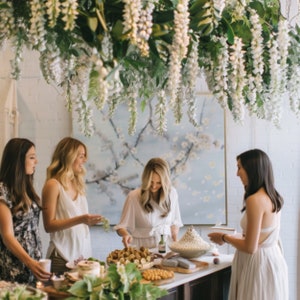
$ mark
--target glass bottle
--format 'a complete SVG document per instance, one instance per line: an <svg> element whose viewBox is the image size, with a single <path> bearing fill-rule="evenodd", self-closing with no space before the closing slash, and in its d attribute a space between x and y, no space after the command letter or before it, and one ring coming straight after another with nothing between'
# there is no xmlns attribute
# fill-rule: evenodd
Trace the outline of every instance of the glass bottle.
<svg viewBox="0 0 300 300"><path fill-rule="evenodd" d="M161 253L166 253L166 244L164 239L164 235L162 233L161 236L158 246L158 252Z"/></svg>

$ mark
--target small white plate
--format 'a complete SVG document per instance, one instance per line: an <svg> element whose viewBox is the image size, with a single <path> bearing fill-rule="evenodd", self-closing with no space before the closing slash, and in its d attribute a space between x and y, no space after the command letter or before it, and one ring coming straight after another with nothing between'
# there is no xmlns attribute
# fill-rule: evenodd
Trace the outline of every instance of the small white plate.
<svg viewBox="0 0 300 300"><path fill-rule="evenodd" d="M224 226L214 226L210 228L212 229L211 230L214 232L222 232L228 234L236 234L236 232L235 228L232 228Z"/></svg>

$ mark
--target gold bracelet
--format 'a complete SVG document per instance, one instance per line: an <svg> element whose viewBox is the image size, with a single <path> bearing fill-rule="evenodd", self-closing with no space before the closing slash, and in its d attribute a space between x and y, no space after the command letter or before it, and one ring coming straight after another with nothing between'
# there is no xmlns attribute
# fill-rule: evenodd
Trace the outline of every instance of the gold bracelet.
<svg viewBox="0 0 300 300"><path fill-rule="evenodd" d="M221 238L223 242L227 243L227 241L223 238L228 234L223 234Z"/></svg>

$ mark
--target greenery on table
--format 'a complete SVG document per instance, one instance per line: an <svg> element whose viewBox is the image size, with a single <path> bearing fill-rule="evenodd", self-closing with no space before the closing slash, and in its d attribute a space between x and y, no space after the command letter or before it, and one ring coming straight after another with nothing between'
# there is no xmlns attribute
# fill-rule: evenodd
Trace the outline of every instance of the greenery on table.
<svg viewBox="0 0 300 300"><path fill-rule="evenodd" d="M224 109L229 109L237 122L243 121L246 110L279 126L281 117L284 97L288 92L291 110L300 115L300 38L298 26L292 27L281 13L279 0L58 0L33 0L27 1L11 0L0 0L0 48L9 38L14 50L14 57L12 61L12 75L17 80L21 75L20 63L24 46L40 53L40 67L46 81L58 85L64 94L68 109L78 112L78 118L82 131L87 135L93 135L93 111L94 107L111 116L121 103L126 103L128 108L128 132L134 134L139 111L152 101L155 105L156 129L161 133L167 131L166 112L172 109L176 123L180 122L185 111L193 124L197 127L197 77L204 76L211 91Z"/></svg>
<svg viewBox="0 0 300 300"><path fill-rule="evenodd" d="M167 294L167 291L158 287L151 283L141 283L142 277L141 273L133 262L125 265L119 264L111 264L108 268L106 276L101 278L95 276L87 275L81 280L74 283L68 291L74 296L69 298L67 300L82 298L82 299L101 300L107 300L111 299L126 300L132 299L133 300L154 300Z"/></svg>
<svg viewBox="0 0 300 300"><path fill-rule="evenodd" d="M28 287L24 284L11 283L11 285L6 288L0 288L0 299L3 300L38 300L45 299L46 294L36 289L34 289L30 287Z"/></svg>

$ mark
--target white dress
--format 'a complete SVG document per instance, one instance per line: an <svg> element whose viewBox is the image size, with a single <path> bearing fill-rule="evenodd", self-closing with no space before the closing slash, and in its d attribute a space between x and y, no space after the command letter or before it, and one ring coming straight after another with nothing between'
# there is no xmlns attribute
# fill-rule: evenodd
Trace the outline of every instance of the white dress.
<svg viewBox="0 0 300 300"><path fill-rule="evenodd" d="M144 211L140 203L140 197L141 189L136 189L130 192L127 197L124 205L120 221L114 228L116 230L121 228L125 228L129 231L133 238L132 244L138 247L143 246L149 248L153 248L157 247L158 241L160 234L163 234L166 238L171 236L171 226L175 225L179 227L183 226L180 213L177 191L172 187L170 194L171 208L170 212L167 217L163 218L161 216L162 211L158 204L151 200L151 204L154 209L153 212L148 213Z"/></svg>
<svg viewBox="0 0 300 300"><path fill-rule="evenodd" d="M90 233L88 225L84 224L79 224L63 230L50 233L50 242L47 253L47 257L49 257L55 248L59 255L67 261L73 261L77 259L81 256L87 258L92 255ZM88 206L86 197L82 195L78 195L78 197L74 200L72 199L59 182L57 182L59 186L59 196L57 201L56 214L56 219L60 220L63 219L67 219L84 214L88 214Z"/></svg>
<svg viewBox="0 0 300 300"><path fill-rule="evenodd" d="M285 261L279 237L280 227L280 212L277 216L275 224L271 227L262 229L263 232L269 232L268 237L260 244L258 249L254 254L250 254L237 250L235 253L232 265L232 271L229 294L229 300L289 300L288 281L288 273L286 261ZM241 228L245 231L247 219L245 213L241 221Z"/></svg>

